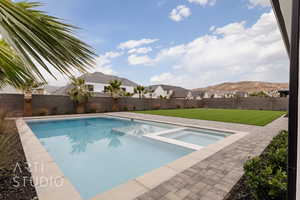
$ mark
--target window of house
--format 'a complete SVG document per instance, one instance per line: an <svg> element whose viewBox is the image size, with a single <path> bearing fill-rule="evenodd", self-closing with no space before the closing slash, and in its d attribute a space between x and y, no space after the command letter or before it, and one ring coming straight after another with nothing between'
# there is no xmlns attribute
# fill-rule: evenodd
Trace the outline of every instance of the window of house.
<svg viewBox="0 0 300 200"><path fill-rule="evenodd" d="M126 88L120 88L124 91L126 91Z"/></svg>

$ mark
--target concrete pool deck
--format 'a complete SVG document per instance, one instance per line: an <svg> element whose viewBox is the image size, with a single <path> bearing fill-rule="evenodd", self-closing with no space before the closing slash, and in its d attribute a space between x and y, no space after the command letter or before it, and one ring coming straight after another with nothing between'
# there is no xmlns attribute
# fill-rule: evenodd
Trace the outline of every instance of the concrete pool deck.
<svg viewBox="0 0 300 200"><path fill-rule="evenodd" d="M184 199L188 200L195 199L206 199L215 200L222 199L230 190L243 174L243 163L251 156L259 155L277 133L281 130L287 128L287 118L280 118L264 127L227 123L169 117L123 112L116 113L73 115L21 118L17 120L17 125L27 160L30 162L36 160L47 163L45 173L49 173L53 176L62 178L66 184L59 188L40 188L36 186L38 195L40 200L49 199L67 199L81 199L80 195L59 169L57 165L39 142L30 129L26 124L24 120L37 120L62 119L78 117L98 117L107 116L128 118L175 124L180 126L211 129L232 132L236 133L215 144L203 148L155 170L149 172L128 182L92 198L94 200L125 200L129 199L144 200L168 200ZM33 171L32 175L34 178L43 175ZM244 132L251 132L248 135Z"/></svg>
<svg viewBox="0 0 300 200"><path fill-rule="evenodd" d="M243 175L243 165L249 158L260 155L267 145L269 144L273 137L277 135L280 130L287 130L288 118L280 117L264 127L220 122L200 120L187 119L144 114L128 113L112 113L113 116L126 117L138 119L149 120L173 123L181 123L221 129L226 129L249 132L247 136L243 137L237 141L221 149L216 153L197 163L168 180L136 198L135 200L219 200L223 200L233 187Z"/></svg>

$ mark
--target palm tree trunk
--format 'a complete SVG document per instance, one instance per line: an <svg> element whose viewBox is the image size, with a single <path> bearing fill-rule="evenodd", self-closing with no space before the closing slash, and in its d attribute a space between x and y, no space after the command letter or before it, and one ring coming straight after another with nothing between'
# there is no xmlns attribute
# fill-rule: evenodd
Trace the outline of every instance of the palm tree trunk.
<svg viewBox="0 0 300 200"><path fill-rule="evenodd" d="M32 94L26 93L24 95L24 108L23 113L25 117L30 116L32 116Z"/></svg>

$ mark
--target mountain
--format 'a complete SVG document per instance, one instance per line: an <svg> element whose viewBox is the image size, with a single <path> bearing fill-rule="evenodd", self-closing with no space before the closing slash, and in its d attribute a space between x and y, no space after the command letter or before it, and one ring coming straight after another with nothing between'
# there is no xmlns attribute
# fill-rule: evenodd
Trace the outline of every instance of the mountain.
<svg viewBox="0 0 300 200"><path fill-rule="evenodd" d="M193 91L236 91L249 92L268 91L286 89L288 89L288 83L275 83L269 82L251 81L243 81L239 82L227 82L220 84L215 85L202 88L193 89Z"/></svg>
<svg viewBox="0 0 300 200"><path fill-rule="evenodd" d="M52 94L53 93L61 87L57 86L45 85L44 88L45 92L49 94Z"/></svg>

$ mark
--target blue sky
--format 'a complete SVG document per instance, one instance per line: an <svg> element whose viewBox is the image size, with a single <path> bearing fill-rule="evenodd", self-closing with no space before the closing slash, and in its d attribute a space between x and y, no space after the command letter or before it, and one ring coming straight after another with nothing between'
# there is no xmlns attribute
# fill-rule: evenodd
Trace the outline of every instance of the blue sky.
<svg viewBox="0 0 300 200"><path fill-rule="evenodd" d="M76 33L80 38L92 46L99 56L94 70L125 77L144 85L161 83L181 85L188 88L196 88L227 81L254 80L282 82L287 81L288 73L287 58L273 14L267 0L126 0L39 0L45 4L41 9L52 15L63 19L67 22L82 28ZM49 84L54 85L64 85L67 81L61 78L56 81L49 78Z"/></svg>

